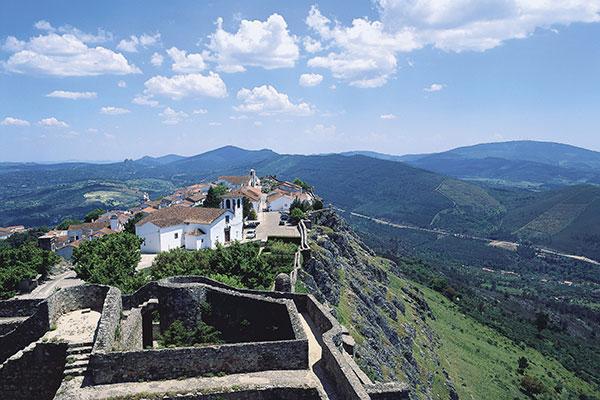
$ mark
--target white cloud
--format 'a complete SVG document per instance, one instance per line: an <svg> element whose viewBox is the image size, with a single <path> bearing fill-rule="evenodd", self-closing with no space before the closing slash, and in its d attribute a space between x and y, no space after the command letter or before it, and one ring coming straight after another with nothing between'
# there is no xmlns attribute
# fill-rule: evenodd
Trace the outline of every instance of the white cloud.
<svg viewBox="0 0 600 400"><path fill-rule="evenodd" d="M202 54L192 54L194 53L187 54L186 51L177 49L176 47L173 47L169 49L168 48L167 53L171 58L173 60L172 69L174 72L183 73L192 73L199 72L205 69L206 67Z"/></svg>
<svg viewBox="0 0 600 400"><path fill-rule="evenodd" d="M226 72L242 72L248 66L270 69L293 67L299 56L299 51L296 38L289 33L287 24L284 18L278 14L271 14L266 21L252 20L241 20L237 33L229 33L223 29L223 18L218 18L217 23L217 30L209 36L210 42L208 47L212 53L211 58L218 63L219 70Z"/></svg>
<svg viewBox="0 0 600 400"><path fill-rule="evenodd" d="M120 88L125 88L127 87L127 83L125 81L121 80L117 82L117 86Z"/></svg>
<svg viewBox="0 0 600 400"><path fill-rule="evenodd" d="M197 110L193 110L192 113L198 115L196 114L201 114L201 115L209 113L208 112L208 110L204 109L195 109Z"/></svg>
<svg viewBox="0 0 600 400"><path fill-rule="evenodd" d="M221 126L222 124L221 122L211 121L213 122L209 122L208 125L211 126L215 127L216 126Z"/></svg>
<svg viewBox="0 0 600 400"><path fill-rule="evenodd" d="M237 98L243 103L233 109L242 112L248 112L257 113L265 115L280 114L289 114L301 116L307 116L314 113L312 106L305 102L295 104L290 101L288 95L278 92L272 85L264 85L250 89L244 88L237 92Z"/></svg>
<svg viewBox="0 0 600 400"><path fill-rule="evenodd" d="M348 27L323 16L315 5L310 10L305 23L318 37L324 48L329 50L327 54L316 55L308 60L309 67L329 69L335 78L346 81L357 87L376 87L384 85L397 70L397 53L406 53L427 46L432 46L447 51L484 51L498 46L507 40L530 37L537 29L551 29L558 24L564 26L577 22L600 22L600 0L559 0L553 1L529 0L376 0L381 20L372 21L366 18L355 18Z"/></svg>
<svg viewBox="0 0 600 400"><path fill-rule="evenodd" d="M322 15L317 7L313 6L310 10L306 22L309 27L320 36L321 40L336 50L334 50L325 55L316 56L308 60L308 65L312 67L329 69L335 78L349 81L351 85L365 88L383 86L396 70L397 62L395 54L400 51L410 51L420 47L412 32L408 30L402 30L396 33L388 33L381 22L360 18L353 20L351 27L344 27L337 22L333 23L327 18Z"/></svg>
<svg viewBox="0 0 600 400"><path fill-rule="evenodd" d="M187 97L192 97L205 96L209 97L222 98L227 96L227 90L225 84L218 74L210 71L208 75L197 74L177 75L170 77L156 76L151 78L145 82L146 90L147 94L165 96L175 100Z"/></svg>
<svg viewBox="0 0 600 400"><path fill-rule="evenodd" d="M391 29L403 28L415 30L420 42L448 51L483 51L499 46L506 40L527 38L539 28L549 29L557 25L567 25L577 22L587 23L600 21L600 2L596 0L566 0L544 1L520 0L417 0L378 0L382 21Z"/></svg>
<svg viewBox="0 0 600 400"><path fill-rule="evenodd" d="M303 40L303 45L306 51L310 53L314 53L322 51L323 49L321 42L310 37L305 37Z"/></svg>
<svg viewBox="0 0 600 400"><path fill-rule="evenodd" d="M397 116L393 114L389 113L390 114L384 114L380 115L380 119L388 120L392 120L397 118Z"/></svg>
<svg viewBox="0 0 600 400"><path fill-rule="evenodd" d="M187 118L188 114L182 111L177 111L169 107L167 107L159 114L163 119L162 123L164 124L173 125L177 124Z"/></svg>
<svg viewBox="0 0 600 400"><path fill-rule="evenodd" d="M82 99L93 99L97 97L97 92L76 92L70 91L56 90L46 95L46 97L60 98L67 99L77 100Z"/></svg>
<svg viewBox="0 0 600 400"><path fill-rule="evenodd" d="M156 100L152 99L152 97L147 95L136 95L132 101L132 103L143 106L155 107L159 107L159 102Z"/></svg>
<svg viewBox="0 0 600 400"><path fill-rule="evenodd" d="M264 124L260 121L254 121L253 125L256 127L260 127Z"/></svg>
<svg viewBox="0 0 600 400"><path fill-rule="evenodd" d="M139 36L131 35L129 39L125 39L121 40L117 46L117 49L122 51L129 52L137 52L139 47L147 48L156 44L160 41L161 36L159 32L153 35L143 34Z"/></svg>
<svg viewBox="0 0 600 400"><path fill-rule="evenodd" d="M164 60L164 58L160 53L156 52L154 52L151 57L151 64L156 67L160 67L162 64Z"/></svg>
<svg viewBox="0 0 600 400"><path fill-rule="evenodd" d="M445 86L444 84L434 83L427 87L423 89L423 90L427 92L437 92L442 90L446 87Z"/></svg>
<svg viewBox="0 0 600 400"><path fill-rule="evenodd" d="M233 115L228 117L230 118L228 119L233 120L244 120L248 119L248 116L246 115Z"/></svg>
<svg viewBox="0 0 600 400"><path fill-rule="evenodd" d="M299 83L301 86L310 87L319 85L322 81L323 80L323 76L319 74L302 74L299 79Z"/></svg>
<svg viewBox="0 0 600 400"><path fill-rule="evenodd" d="M53 27L49 22L44 20L40 20L35 23L34 26L36 29L41 30L46 32L55 33L69 34L74 36L80 40L87 43L97 43L106 42L112 40L112 33L105 31L102 29L98 29L97 34L92 34L83 32L76 28L69 25L65 25L57 28Z"/></svg>
<svg viewBox="0 0 600 400"><path fill-rule="evenodd" d="M21 41L11 36L6 39L3 49L12 53L7 60L0 63L6 71L17 73L43 74L59 76L93 76L105 74L115 74L119 75L137 73L141 71L134 65L129 63L125 57L121 54L100 46L89 47L87 43L94 43L100 40L99 36L85 34L73 28L69 28L71 33L58 34L52 31L32 38L28 41Z"/></svg>
<svg viewBox="0 0 600 400"><path fill-rule="evenodd" d="M5 117L0 123L0 125L5 126L29 126L30 124L28 121L12 117Z"/></svg>
<svg viewBox="0 0 600 400"><path fill-rule="evenodd" d="M57 118L53 117L49 117L38 121L38 125L45 127L54 127L65 128L70 126L66 123L66 122L58 120Z"/></svg>
<svg viewBox="0 0 600 400"><path fill-rule="evenodd" d="M123 108L111 106L105 106L107 107L102 107L100 111L102 114L111 115L120 115L130 113L130 110Z"/></svg>

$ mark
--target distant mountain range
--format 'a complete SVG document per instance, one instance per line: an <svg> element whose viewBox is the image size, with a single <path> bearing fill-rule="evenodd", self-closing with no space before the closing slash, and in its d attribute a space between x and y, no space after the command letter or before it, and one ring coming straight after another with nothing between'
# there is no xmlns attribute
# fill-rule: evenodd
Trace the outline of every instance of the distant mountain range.
<svg viewBox="0 0 600 400"><path fill-rule="evenodd" d="M366 151L355 151L342 154L349 155L359 154L380 159L404 162L413 166L459 178L503 185L535 188L536 187L552 187L585 183L600 184L600 153L582 148L558 143L533 141L512 141L508 142L481 144L458 148L440 153L397 156Z"/></svg>
<svg viewBox="0 0 600 400"><path fill-rule="evenodd" d="M55 224L65 218L79 218L92 208L126 208L137 204L145 191L155 198L172 192L174 188L202 181L209 181L220 175L246 174L252 167L261 175L275 175L284 179L300 178L312 184L325 201L344 209L395 222L508 239L526 239L558 248L600 258L600 228L600 187L591 185L558 186L555 178L560 173L577 183L585 173L589 174L589 183L593 181L597 153L569 146L530 142L512 142L507 144L491 144L458 149L440 154L404 157L405 163L371 153L315 155L284 155L268 150L249 150L228 146L190 157L171 155L156 158L150 157L110 164L69 163L48 165L11 163L0 166L0 225L21 224L30 225ZM482 185L473 181L488 181L503 179L515 186L520 182L539 182L536 192L517 187ZM470 180L456 179L447 175L459 176ZM539 145L548 151L535 150ZM487 157L503 155L508 158Z"/></svg>

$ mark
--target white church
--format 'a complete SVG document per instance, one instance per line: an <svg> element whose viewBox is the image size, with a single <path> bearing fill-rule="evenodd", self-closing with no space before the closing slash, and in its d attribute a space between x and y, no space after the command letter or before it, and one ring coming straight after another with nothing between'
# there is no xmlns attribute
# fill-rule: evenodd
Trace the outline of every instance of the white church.
<svg viewBox="0 0 600 400"><path fill-rule="evenodd" d="M157 253L177 248L184 248L190 250L196 250L206 248L215 248L218 243L224 244L243 239L243 214L242 201L243 195L237 189L222 196L221 208L211 208L175 206L157 210L144 218L135 225L136 235L144 240L141 249L142 253Z"/></svg>

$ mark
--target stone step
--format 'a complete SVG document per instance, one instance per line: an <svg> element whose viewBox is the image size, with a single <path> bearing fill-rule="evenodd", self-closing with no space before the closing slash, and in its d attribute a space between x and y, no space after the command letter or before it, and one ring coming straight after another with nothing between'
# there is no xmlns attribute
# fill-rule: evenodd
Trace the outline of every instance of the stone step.
<svg viewBox="0 0 600 400"><path fill-rule="evenodd" d="M69 348L75 348L80 347L93 346L93 342L88 342L70 343L68 344Z"/></svg>
<svg viewBox="0 0 600 400"><path fill-rule="evenodd" d="M91 353L92 349L92 346L83 346L79 347L74 347L76 348L69 347L67 350L67 354L69 355L82 354L87 354Z"/></svg>
<svg viewBox="0 0 600 400"><path fill-rule="evenodd" d="M72 369L86 368L89 363L89 360L77 360L72 362L68 362L65 366L65 371L74 370Z"/></svg>
<svg viewBox="0 0 600 400"><path fill-rule="evenodd" d="M74 361L89 360L90 356L90 353L78 353L74 354L68 354L67 359L69 361Z"/></svg>
<svg viewBox="0 0 600 400"><path fill-rule="evenodd" d="M63 374L63 378L68 377L83 376L85 373L87 368L85 367L81 367L83 368L79 368L67 370L65 369L64 373Z"/></svg>

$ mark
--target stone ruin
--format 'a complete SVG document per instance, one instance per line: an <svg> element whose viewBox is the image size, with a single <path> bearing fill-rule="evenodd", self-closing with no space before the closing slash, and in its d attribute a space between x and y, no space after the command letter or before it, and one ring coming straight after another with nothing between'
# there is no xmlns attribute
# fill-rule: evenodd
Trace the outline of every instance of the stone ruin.
<svg viewBox="0 0 600 400"><path fill-rule="evenodd" d="M177 399L302 400L325 399L375 400L404 399L409 397L407 386L400 383L377 384L372 382L353 360L353 340L326 308L311 295L277 291L270 292L236 289L200 276L181 276L149 283L131 295L123 295L117 288L100 285L85 285L62 289L45 300L0 300L0 398L5 399ZM221 343L181 347L159 348L157 338L176 320L191 330L201 321L221 331ZM287 287L287 281L277 287Z"/></svg>

